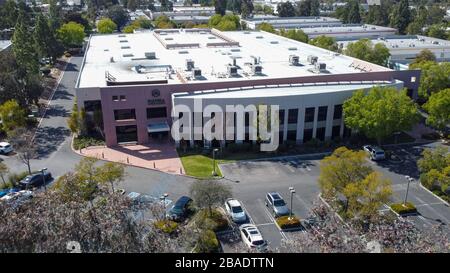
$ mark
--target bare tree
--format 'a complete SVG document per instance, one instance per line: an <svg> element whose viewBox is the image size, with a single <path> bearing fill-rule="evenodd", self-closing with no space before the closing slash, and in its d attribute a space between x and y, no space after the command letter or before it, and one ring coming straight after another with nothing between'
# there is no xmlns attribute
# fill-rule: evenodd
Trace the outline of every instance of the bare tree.
<svg viewBox="0 0 450 273"><path fill-rule="evenodd" d="M23 162L27 166L29 174L31 174L31 160L35 158L37 154L37 149L33 141L33 135L30 131L25 128L20 127L14 130L11 135L11 141L14 146L16 151L18 155L19 160Z"/></svg>
<svg viewBox="0 0 450 273"><path fill-rule="evenodd" d="M218 181L208 180L196 180L192 185L190 191L194 201L199 208L203 208L208 210L209 215L212 215L212 208L223 203L228 198L232 196L231 190L229 186L222 183Z"/></svg>

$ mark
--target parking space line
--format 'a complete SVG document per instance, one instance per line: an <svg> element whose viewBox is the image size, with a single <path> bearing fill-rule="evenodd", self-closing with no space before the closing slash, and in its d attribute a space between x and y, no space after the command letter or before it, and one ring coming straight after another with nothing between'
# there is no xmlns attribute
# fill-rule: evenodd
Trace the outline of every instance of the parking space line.
<svg viewBox="0 0 450 273"><path fill-rule="evenodd" d="M288 240L288 239L286 235L283 231L279 230L277 226L275 224L275 220L276 222L275 217L274 219L266 206L264 206L264 209L268 215L270 220L271 220L276 227L279 232L284 239Z"/></svg>
<svg viewBox="0 0 450 273"><path fill-rule="evenodd" d="M254 226L263 226L272 225L276 225L272 222L269 223L257 224Z"/></svg>
<svg viewBox="0 0 450 273"><path fill-rule="evenodd" d="M246 208L243 202L241 200L241 204L244 211L249 219L250 223L254 225L256 225L253 219Z"/></svg>

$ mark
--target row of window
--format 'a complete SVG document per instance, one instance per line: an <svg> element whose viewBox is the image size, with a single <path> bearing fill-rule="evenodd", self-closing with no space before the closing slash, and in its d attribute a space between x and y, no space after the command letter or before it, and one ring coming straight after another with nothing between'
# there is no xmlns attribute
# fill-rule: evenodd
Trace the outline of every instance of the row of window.
<svg viewBox="0 0 450 273"><path fill-rule="evenodd" d="M298 109L289 109L288 112L288 124L294 124L298 123ZM305 109L305 114L304 121L305 123L314 121L315 113L315 107L309 107ZM318 122L323 121L327 119L328 106L322 106L318 107L318 115L317 120ZM334 110L333 118L334 120L341 119L342 117L342 105L335 105ZM279 124L284 124L285 109L281 109L279 112Z"/></svg>
<svg viewBox="0 0 450 273"><path fill-rule="evenodd" d="M136 116L135 109L116 109L118 110L114 110L114 116L115 120L129 120L136 119ZM147 108L147 117L148 119L159 118L166 118L167 116L167 111L166 107L156 107L154 108Z"/></svg>

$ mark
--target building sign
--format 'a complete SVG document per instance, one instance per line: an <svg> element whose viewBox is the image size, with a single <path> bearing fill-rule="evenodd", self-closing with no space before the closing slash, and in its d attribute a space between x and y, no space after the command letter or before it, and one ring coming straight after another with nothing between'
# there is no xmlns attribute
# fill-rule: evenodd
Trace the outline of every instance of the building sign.
<svg viewBox="0 0 450 273"><path fill-rule="evenodd" d="M163 99L149 99L148 101L148 105L158 105L165 104L165 100Z"/></svg>

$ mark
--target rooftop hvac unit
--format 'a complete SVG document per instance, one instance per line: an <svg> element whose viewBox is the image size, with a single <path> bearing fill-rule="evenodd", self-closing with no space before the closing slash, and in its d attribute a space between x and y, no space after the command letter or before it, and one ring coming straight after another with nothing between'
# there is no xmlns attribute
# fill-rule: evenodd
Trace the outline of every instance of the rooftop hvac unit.
<svg viewBox="0 0 450 273"><path fill-rule="evenodd" d="M156 53L154 52L145 52L145 57L148 59L156 59Z"/></svg>
<svg viewBox="0 0 450 273"><path fill-rule="evenodd" d="M249 56L251 57L251 63L254 64L259 64L260 62L260 57L253 56Z"/></svg>
<svg viewBox="0 0 450 273"><path fill-rule="evenodd" d="M227 69L228 76L230 77L234 77L238 75L237 70L238 68L235 66L229 65Z"/></svg>
<svg viewBox="0 0 450 273"><path fill-rule="evenodd" d="M191 59L186 59L186 69L187 71L191 71L194 67L194 61Z"/></svg>
<svg viewBox="0 0 450 273"><path fill-rule="evenodd" d="M318 62L318 57L313 55L309 55L307 58L307 60L310 64L314 64Z"/></svg>
<svg viewBox="0 0 450 273"><path fill-rule="evenodd" d="M262 66L260 65L252 65L251 67L251 71L253 75L258 75L262 73Z"/></svg>
<svg viewBox="0 0 450 273"><path fill-rule="evenodd" d="M295 66L299 64L299 56L295 55L290 55L289 58L289 64Z"/></svg>
<svg viewBox="0 0 450 273"><path fill-rule="evenodd" d="M199 68L193 68L192 70L192 74L193 78L200 78L202 75L201 69Z"/></svg>
<svg viewBox="0 0 450 273"><path fill-rule="evenodd" d="M326 69L326 65L327 64L323 63L316 62L315 65L315 70L321 72L325 71Z"/></svg>

